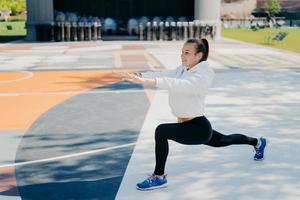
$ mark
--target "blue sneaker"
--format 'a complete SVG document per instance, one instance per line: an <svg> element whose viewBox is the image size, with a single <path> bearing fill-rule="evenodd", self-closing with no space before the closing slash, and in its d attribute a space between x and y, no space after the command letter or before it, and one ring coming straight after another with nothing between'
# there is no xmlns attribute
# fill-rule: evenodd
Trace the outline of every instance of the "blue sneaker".
<svg viewBox="0 0 300 200"><path fill-rule="evenodd" d="M264 138L262 137L258 140L260 140L260 144L259 147L254 147L255 151L256 152L254 156L254 160L259 161L264 159L264 151L267 144L267 140Z"/></svg>
<svg viewBox="0 0 300 200"><path fill-rule="evenodd" d="M136 185L138 190L151 190L161 188L167 187L167 182L166 175L160 176L153 174L150 176L145 180L141 182Z"/></svg>

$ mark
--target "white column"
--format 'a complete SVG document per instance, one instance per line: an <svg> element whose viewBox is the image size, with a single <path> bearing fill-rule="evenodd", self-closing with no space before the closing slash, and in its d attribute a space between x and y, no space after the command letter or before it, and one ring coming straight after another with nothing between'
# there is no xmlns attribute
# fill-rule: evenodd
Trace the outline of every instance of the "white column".
<svg viewBox="0 0 300 200"><path fill-rule="evenodd" d="M28 0L26 1L27 9L27 35L26 40L36 40L36 29L35 25L40 24L46 24L50 23L54 21L54 15L53 0Z"/></svg>
<svg viewBox="0 0 300 200"><path fill-rule="evenodd" d="M199 20L204 22L205 23L211 23L216 24L216 34L215 39L219 39L221 35L221 21L220 14L221 4L221 0L194 0L194 16L195 20Z"/></svg>

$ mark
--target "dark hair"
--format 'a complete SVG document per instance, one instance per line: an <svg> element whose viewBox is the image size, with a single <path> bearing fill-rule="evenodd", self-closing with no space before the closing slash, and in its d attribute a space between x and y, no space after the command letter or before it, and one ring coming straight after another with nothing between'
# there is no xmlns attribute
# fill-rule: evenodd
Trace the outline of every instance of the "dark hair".
<svg viewBox="0 0 300 200"><path fill-rule="evenodd" d="M208 41L204 38L200 39L190 39L185 42L187 43L191 43L195 44L196 52L197 53L202 52L203 54L203 56L199 62L204 61L206 61L208 57L209 53L209 46Z"/></svg>

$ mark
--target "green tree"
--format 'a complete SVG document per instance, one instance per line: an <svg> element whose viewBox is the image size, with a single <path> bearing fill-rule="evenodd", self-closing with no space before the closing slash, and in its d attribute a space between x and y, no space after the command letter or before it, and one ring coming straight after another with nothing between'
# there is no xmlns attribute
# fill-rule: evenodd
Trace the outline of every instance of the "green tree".
<svg viewBox="0 0 300 200"><path fill-rule="evenodd" d="M26 10L26 0L0 0L0 11L11 11L17 13L22 12Z"/></svg>
<svg viewBox="0 0 300 200"><path fill-rule="evenodd" d="M5 18L3 19L7 22L9 17L11 13L10 4L10 0L1 0L0 3L0 10L2 18Z"/></svg>
<svg viewBox="0 0 300 200"><path fill-rule="evenodd" d="M7 21L11 13L15 15L19 14L20 12L24 12L26 9L26 0L0 0L0 11L3 18Z"/></svg>
<svg viewBox="0 0 300 200"><path fill-rule="evenodd" d="M275 15L279 14L281 9L280 2L280 0L267 0L266 9L269 13L271 17L275 17Z"/></svg>
<svg viewBox="0 0 300 200"><path fill-rule="evenodd" d="M24 12L26 9L26 1L24 0L11 0L11 2L10 7L13 14L17 14L21 12Z"/></svg>
<svg viewBox="0 0 300 200"><path fill-rule="evenodd" d="M0 3L0 11L10 11L10 0L1 0Z"/></svg>

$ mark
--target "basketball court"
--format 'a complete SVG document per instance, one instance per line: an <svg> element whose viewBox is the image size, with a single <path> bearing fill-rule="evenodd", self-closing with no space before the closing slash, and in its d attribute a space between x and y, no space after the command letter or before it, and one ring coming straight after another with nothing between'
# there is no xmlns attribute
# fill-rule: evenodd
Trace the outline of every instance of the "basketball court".
<svg viewBox="0 0 300 200"><path fill-rule="evenodd" d="M262 163L251 160L254 154L249 146L235 146L223 148L212 148L205 146L185 146L170 141L170 155L167 162L168 188L152 191L142 192L135 189L135 184L152 172L154 165L154 131L157 124L176 121L169 109L166 91L150 89L118 79L114 72L125 70L133 71L173 69L180 64L180 53L183 42L142 42L138 41L51 43L11 43L0 46L0 194L0 199L115 199L123 200L146 199L296 199L300 197L299 188L300 161L297 156L300 152L299 122L300 82L300 58L299 54L228 40L221 40L217 42L211 41L210 63L216 72L215 80L207 99L206 115L216 130L225 133L241 132L255 137L266 136L270 141L265 159Z"/></svg>

